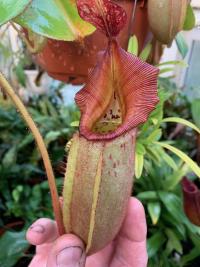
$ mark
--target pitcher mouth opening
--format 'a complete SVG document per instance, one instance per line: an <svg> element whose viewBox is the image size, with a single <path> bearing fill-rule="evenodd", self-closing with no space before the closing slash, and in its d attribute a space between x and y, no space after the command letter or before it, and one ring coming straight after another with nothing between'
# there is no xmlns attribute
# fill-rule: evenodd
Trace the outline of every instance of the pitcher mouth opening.
<svg viewBox="0 0 200 267"><path fill-rule="evenodd" d="M108 46L99 60L97 64L90 74L87 82L83 89L76 94L75 100L81 112L80 130L80 134L89 140L109 140L117 137L145 122L150 114L154 109L158 102L157 89L157 83L158 69L122 49L118 44L116 39L112 38L109 42Z"/></svg>

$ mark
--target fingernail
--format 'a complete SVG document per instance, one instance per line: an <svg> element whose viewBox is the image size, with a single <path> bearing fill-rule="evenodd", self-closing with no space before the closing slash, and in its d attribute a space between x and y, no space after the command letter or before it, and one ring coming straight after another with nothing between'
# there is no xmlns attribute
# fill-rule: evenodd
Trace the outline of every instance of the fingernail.
<svg viewBox="0 0 200 267"><path fill-rule="evenodd" d="M83 262L84 255L83 251L81 247L75 246L77 247L68 247L60 251L56 258L57 262L57 266L60 267L79 267L83 266L82 262Z"/></svg>
<svg viewBox="0 0 200 267"><path fill-rule="evenodd" d="M40 233L44 233L45 232L45 228L41 225L32 225L29 229L34 232Z"/></svg>

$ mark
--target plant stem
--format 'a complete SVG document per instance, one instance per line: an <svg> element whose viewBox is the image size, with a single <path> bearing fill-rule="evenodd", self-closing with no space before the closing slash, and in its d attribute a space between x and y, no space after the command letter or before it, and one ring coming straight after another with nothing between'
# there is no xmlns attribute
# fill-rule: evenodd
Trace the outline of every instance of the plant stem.
<svg viewBox="0 0 200 267"><path fill-rule="evenodd" d="M56 186L55 179L52 167L48 153L43 139L36 125L27 110L25 106L15 92L11 86L1 72L0 73L0 85L9 96L12 100L30 129L35 139L42 157L48 179L51 195L52 200L52 204L56 221L57 222L59 234L61 235L65 233L63 224L61 207L60 206L59 199Z"/></svg>

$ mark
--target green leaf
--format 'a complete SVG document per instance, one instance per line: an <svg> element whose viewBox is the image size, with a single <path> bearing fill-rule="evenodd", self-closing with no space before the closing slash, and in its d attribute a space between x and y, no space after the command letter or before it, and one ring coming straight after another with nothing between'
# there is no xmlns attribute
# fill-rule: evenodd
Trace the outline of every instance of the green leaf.
<svg viewBox="0 0 200 267"><path fill-rule="evenodd" d="M156 255L156 254L162 246L166 240L166 238L161 231L157 231L155 234L150 237L147 241L147 245L148 257L151 258Z"/></svg>
<svg viewBox="0 0 200 267"><path fill-rule="evenodd" d="M184 23L183 30L187 30L185 31L192 30L195 26L195 17L192 6L190 5L192 4L188 4L187 9L187 11Z"/></svg>
<svg viewBox="0 0 200 267"><path fill-rule="evenodd" d="M158 195L161 200L165 206L171 217L173 217L176 222L181 224L179 225L182 226L182 225L186 226L188 231L195 234L200 234L200 227L198 227L192 224L185 215L185 214L183 211L183 206L181 198L174 194L166 191L158 191Z"/></svg>
<svg viewBox="0 0 200 267"><path fill-rule="evenodd" d="M169 72L174 71L174 67L170 67L168 68L164 68L160 69L159 74L159 75Z"/></svg>
<svg viewBox="0 0 200 267"><path fill-rule="evenodd" d="M199 247L196 247L192 249L188 254L184 255L181 259L181 266L190 266L187 264L196 258L200 257L199 256Z"/></svg>
<svg viewBox="0 0 200 267"><path fill-rule="evenodd" d="M136 36L135 35L131 37L130 37L128 45L128 52L133 54L137 56L138 54L138 41Z"/></svg>
<svg viewBox="0 0 200 267"><path fill-rule="evenodd" d="M137 198L141 200L156 200L158 199L158 195L157 192L153 191L145 191L147 192L142 192L138 194L137 193Z"/></svg>
<svg viewBox="0 0 200 267"><path fill-rule="evenodd" d="M155 146L148 146L146 147L147 153L147 157L151 158L155 163L159 163L161 160L160 154L158 152L156 148L155 150Z"/></svg>
<svg viewBox="0 0 200 267"><path fill-rule="evenodd" d="M58 112L52 103L47 99L45 99L45 103L48 109L50 117L51 116L53 117L51 118L58 119Z"/></svg>
<svg viewBox="0 0 200 267"><path fill-rule="evenodd" d="M181 60L178 60L174 61L168 61L160 63L155 66L160 67L167 65L179 65L183 67L187 67L188 65L185 61Z"/></svg>
<svg viewBox="0 0 200 267"><path fill-rule="evenodd" d="M15 202L18 202L20 198L20 196L23 191L23 186L22 185L18 185L12 192L12 196Z"/></svg>
<svg viewBox="0 0 200 267"><path fill-rule="evenodd" d="M21 64L17 64L17 66L15 66L14 70L18 80L20 84L24 87L26 86L26 76L24 70L24 66Z"/></svg>
<svg viewBox="0 0 200 267"><path fill-rule="evenodd" d="M34 138L32 134L29 134L25 136L24 137L23 139L18 146L18 150L23 148L28 145L34 141Z"/></svg>
<svg viewBox="0 0 200 267"><path fill-rule="evenodd" d="M162 159L174 170L176 171L177 169L177 165L173 159L172 157L171 157L161 148L160 152L161 154Z"/></svg>
<svg viewBox="0 0 200 267"><path fill-rule="evenodd" d="M176 36L176 38L175 38L178 49L183 58L185 58L185 57L188 52L188 46L182 34L179 32Z"/></svg>
<svg viewBox="0 0 200 267"><path fill-rule="evenodd" d="M80 17L78 13L75 0L70 1L68 0L32 0L31 5L25 10L26 11L14 20L23 27L28 28L34 32L47 37L59 40L73 41L92 33L95 29L92 25L87 22L83 21Z"/></svg>
<svg viewBox="0 0 200 267"><path fill-rule="evenodd" d="M170 96L169 91L168 93L162 89L159 89L158 94L159 100L160 100L158 104L156 105L156 109L152 112L149 118L146 123L142 126L142 130L140 134L141 137L141 135L145 136L150 124L150 122L153 122L154 125L158 125L162 119L163 117L163 107L164 103Z"/></svg>
<svg viewBox="0 0 200 267"><path fill-rule="evenodd" d="M152 123L155 125L159 124L158 123L158 119L154 118L151 118Z"/></svg>
<svg viewBox="0 0 200 267"><path fill-rule="evenodd" d="M44 139L46 146L48 147L49 144L53 141L57 140L58 138L61 134L61 132L59 131L51 131L47 133Z"/></svg>
<svg viewBox="0 0 200 267"><path fill-rule="evenodd" d="M182 180L183 176L184 176L188 173L189 169L189 166L187 164L183 164L181 167L176 170L170 175L169 175L164 183L165 185L164 187L169 190L170 190L174 189L177 184Z"/></svg>
<svg viewBox="0 0 200 267"><path fill-rule="evenodd" d="M78 121L74 121L70 123L70 126L73 127L79 127L80 122Z"/></svg>
<svg viewBox="0 0 200 267"><path fill-rule="evenodd" d="M161 129L157 129L155 130L147 137L146 142L147 144L151 143L155 141L158 141L162 135L162 130Z"/></svg>
<svg viewBox="0 0 200 267"><path fill-rule="evenodd" d="M144 146L140 141L141 140L137 140L136 143L136 152L139 154L144 155L146 152L146 150Z"/></svg>
<svg viewBox="0 0 200 267"><path fill-rule="evenodd" d="M155 144L157 144L169 150L175 154L185 162L193 171L200 179L200 169L196 163L183 152L180 150L170 145L163 142L155 142Z"/></svg>
<svg viewBox="0 0 200 267"><path fill-rule="evenodd" d="M175 117L168 117L170 118L166 118L161 121L164 122L173 122L182 124L191 128L196 131L200 134L200 128L199 128L191 122L187 120L181 118ZM200 107L198 106L197 108L200 113ZM199 100L197 105L200 105L200 101ZM199 119L199 116L198 117Z"/></svg>
<svg viewBox="0 0 200 267"><path fill-rule="evenodd" d="M148 58L151 52L152 46L151 42L150 44L149 42L142 51L139 56L139 58L143 60L144 61L146 61Z"/></svg>
<svg viewBox="0 0 200 267"><path fill-rule="evenodd" d="M2 159L2 163L5 167L9 167L8 168L12 166L12 164L14 164L16 160L17 154L17 150L16 146L11 147L9 150L8 150L4 156L3 161Z"/></svg>
<svg viewBox="0 0 200 267"><path fill-rule="evenodd" d="M1 250L0 255L0 266L3 267L13 267L18 260L22 257L25 250L27 250L30 245L28 243L25 239L25 233L24 231L20 232L14 232L6 231L2 237L0 239L0 246Z"/></svg>
<svg viewBox="0 0 200 267"><path fill-rule="evenodd" d="M150 202L147 204L147 208L152 221L153 225L156 225L159 219L161 212L161 207L159 202Z"/></svg>
<svg viewBox="0 0 200 267"><path fill-rule="evenodd" d="M165 231L166 234L168 238L168 240L166 248L167 253L169 254L174 250L181 254L182 254L183 251L182 246L177 236L174 231L170 230L172 229L167 228Z"/></svg>
<svg viewBox="0 0 200 267"><path fill-rule="evenodd" d="M186 219L183 213L182 208L182 203L180 198L174 194L166 191L159 191L158 193L159 197L163 203L166 208L174 219L178 222L184 222L185 218Z"/></svg>
<svg viewBox="0 0 200 267"><path fill-rule="evenodd" d="M167 211L163 213L162 214L162 218L165 222L168 226L169 225L174 228L182 239L186 239L186 228L184 224L180 223L179 219L178 221L173 217L175 216L171 216L171 212Z"/></svg>
<svg viewBox="0 0 200 267"><path fill-rule="evenodd" d="M5 23L9 21L20 14L26 7L30 2L30 0L1 0L0 3L0 26Z"/></svg>
<svg viewBox="0 0 200 267"><path fill-rule="evenodd" d="M194 234L190 234L190 237L193 243L196 247L200 247L200 240L199 236Z"/></svg>
<svg viewBox="0 0 200 267"><path fill-rule="evenodd" d="M196 125L200 128L200 99L196 99L192 101L191 106L191 110L193 119Z"/></svg>
<svg viewBox="0 0 200 267"><path fill-rule="evenodd" d="M144 165L144 155L142 154L140 154L136 152L135 155L135 176L137 179L141 177Z"/></svg>

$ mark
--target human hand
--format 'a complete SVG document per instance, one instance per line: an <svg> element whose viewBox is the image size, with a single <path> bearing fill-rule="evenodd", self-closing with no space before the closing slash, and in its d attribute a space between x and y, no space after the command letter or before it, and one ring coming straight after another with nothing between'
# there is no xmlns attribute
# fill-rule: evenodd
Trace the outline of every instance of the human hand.
<svg viewBox="0 0 200 267"><path fill-rule="evenodd" d="M127 214L121 229L115 239L103 249L97 253L90 256L86 257L83 243L77 236L70 234L66 234L62 236L58 237L58 233L56 223L49 219L42 218L38 220L28 229L26 237L31 244L36 245L36 254L28 267L105 267L147 267L146 234L146 223L144 209L140 201L135 198L130 198L129 205L128 204Z"/></svg>

